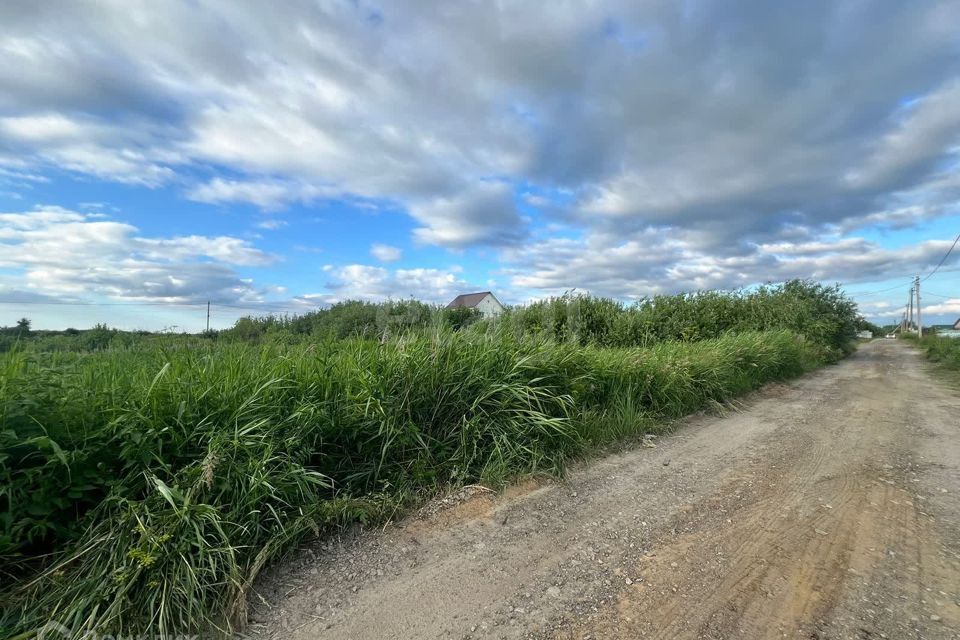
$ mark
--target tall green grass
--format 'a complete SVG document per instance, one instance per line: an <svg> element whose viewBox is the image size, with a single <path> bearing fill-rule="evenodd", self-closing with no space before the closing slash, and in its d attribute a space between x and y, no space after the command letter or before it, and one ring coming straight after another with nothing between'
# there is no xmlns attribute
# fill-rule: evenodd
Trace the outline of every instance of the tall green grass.
<svg viewBox="0 0 960 640"><path fill-rule="evenodd" d="M446 486L480 482L496 485L520 474L561 475L569 462L599 446L654 428L658 423L728 399L773 380L791 377L844 355L856 329L856 308L838 289L808 282L794 282L747 292L660 296L628 307L609 300L567 296L511 310L495 322L414 303L349 303L297 318L246 318L226 333L176 337L117 332L104 327L55 335L18 335L0 359L0 638L25 635L52 619L79 636L89 631L119 635L236 630L244 625L246 593L264 565L308 537L349 522L372 522Z"/></svg>
<svg viewBox="0 0 960 640"><path fill-rule="evenodd" d="M306 537L343 522L375 520L411 498L451 484L478 482L497 484L516 474L562 474L566 463L598 445L645 430L657 419L678 416L755 388L768 381L797 375L827 360L829 348L786 330L723 335L710 341L661 343L648 348L581 347L571 343L447 331L388 343L354 340L305 346L231 345L71 354L11 353L0 359L0 493L5 635L24 633L53 619L79 635L90 630L117 635L238 629L243 624L245 595L262 566Z"/></svg>
<svg viewBox="0 0 960 640"><path fill-rule="evenodd" d="M934 335L928 335L921 339L917 339L915 335L910 335L908 339L914 342L923 349L928 359L936 363L944 369L953 372L960 372L960 338L943 337Z"/></svg>
<svg viewBox="0 0 960 640"><path fill-rule="evenodd" d="M795 280L778 285L763 286L749 291L704 291L646 298L628 306L609 299L570 295L541 301L511 310L496 323L509 325L517 335L537 335L561 342L614 347L650 346L667 341L689 342L717 338L727 333L789 329L834 350L835 358L848 353L862 319L858 318L855 304L836 286L826 286L815 282Z"/></svg>

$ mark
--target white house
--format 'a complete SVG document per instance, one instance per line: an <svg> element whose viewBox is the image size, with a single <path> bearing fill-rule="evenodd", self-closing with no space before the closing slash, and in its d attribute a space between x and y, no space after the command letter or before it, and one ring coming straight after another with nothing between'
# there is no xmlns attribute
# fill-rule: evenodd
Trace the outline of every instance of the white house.
<svg viewBox="0 0 960 640"><path fill-rule="evenodd" d="M465 308L475 309L481 312L485 318L495 317L499 315L504 311L504 307L490 291L472 293L459 295L445 307L448 309Z"/></svg>

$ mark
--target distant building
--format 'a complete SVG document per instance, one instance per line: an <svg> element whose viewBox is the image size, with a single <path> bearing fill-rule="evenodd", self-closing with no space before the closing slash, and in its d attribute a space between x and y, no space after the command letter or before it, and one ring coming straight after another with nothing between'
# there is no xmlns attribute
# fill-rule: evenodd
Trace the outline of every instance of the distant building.
<svg viewBox="0 0 960 640"><path fill-rule="evenodd" d="M953 329L956 330L960 330L960 319L958 319L953 325Z"/></svg>
<svg viewBox="0 0 960 640"><path fill-rule="evenodd" d="M481 312L484 317L488 318L498 316L504 311L504 307L490 291L479 292L459 295L445 307L449 309L466 308L475 309Z"/></svg>
<svg viewBox="0 0 960 640"><path fill-rule="evenodd" d="M873 333L868 330L859 331L857 335L859 339L869 340L873 338Z"/></svg>

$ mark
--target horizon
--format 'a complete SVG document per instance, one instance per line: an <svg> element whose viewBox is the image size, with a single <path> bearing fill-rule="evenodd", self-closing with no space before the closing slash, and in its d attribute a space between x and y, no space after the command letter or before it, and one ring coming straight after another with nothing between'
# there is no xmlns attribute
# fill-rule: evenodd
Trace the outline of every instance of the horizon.
<svg viewBox="0 0 960 640"><path fill-rule="evenodd" d="M228 328L239 316L302 312L349 299L415 299L441 305L466 292L490 290L507 305L576 291L629 302L660 294L739 289L798 278L841 284L868 320L880 325L898 323L914 276L921 276L924 325L952 325L960 308L960 132L960 4L945 1L915 4L655 2L643 5L610 0L543 9L526 3L426 6L418 3L332 2L236 6L168 1L155 3L7 2L0 8L0 327L27 316L36 329L86 328L98 323L122 329L203 331L208 300L212 303L211 328Z"/></svg>
<svg viewBox="0 0 960 640"><path fill-rule="evenodd" d="M38 332L61 333L68 331L91 331L101 327L111 330L129 333L141 332L155 334L203 335L207 330L205 326L198 330L184 329L177 325L171 325L152 330L139 327L122 327L112 326L104 322L85 327L73 326L62 328L40 328L33 326L31 317L23 316L17 322L7 326L0 325L0 328L13 328L14 324L27 320L30 324L29 330L34 333ZM290 313L271 311L263 311L257 315L253 313L237 316L237 319L246 318L257 320L272 317L283 319L291 319L330 310L338 304L356 302L372 304L400 304L412 302L428 306L435 311L441 311L446 308L446 303L434 303L412 298L402 299L388 299L375 302L358 299L344 300L311 309L305 309ZM550 298L537 298L518 303L505 305L505 309L520 309ZM953 330L954 322L934 323L923 321L924 329L944 329ZM181 309L188 306L204 314L204 319L208 308L206 304L199 303L191 305L171 305ZM878 328L883 329L900 326L905 321L905 316L903 321L874 323ZM236 325L229 324L215 328L211 323L210 332L225 331ZM749 291L750 287L739 290L722 291L718 293L731 294ZM697 293L718 292L718 291L682 292L675 295L693 295ZM654 298L634 301L630 304L642 304L646 302L652 302ZM466 292L457 296L481 293L496 293L488 291L481 292ZM217 306L210 304L211 319ZM765 287L771 285L777 286L785 283L765 283ZM565 297L572 294L566 293L558 297ZM916 326L915 318L912 326Z"/></svg>

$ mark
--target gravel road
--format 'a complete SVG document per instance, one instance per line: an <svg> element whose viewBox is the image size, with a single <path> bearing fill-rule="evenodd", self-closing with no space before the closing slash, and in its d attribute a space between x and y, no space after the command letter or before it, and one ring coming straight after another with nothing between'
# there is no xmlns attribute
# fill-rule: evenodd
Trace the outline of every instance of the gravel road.
<svg viewBox="0 0 960 640"><path fill-rule="evenodd" d="M929 638L960 638L960 390L946 386L916 351L898 340L870 342L849 359L787 384L768 386L723 415L700 415L683 421L674 433L583 465L562 482L517 486L498 496L476 488L433 504L425 513L380 530L316 544L264 575L251 602L251 636L285 639L462 638Z"/></svg>

